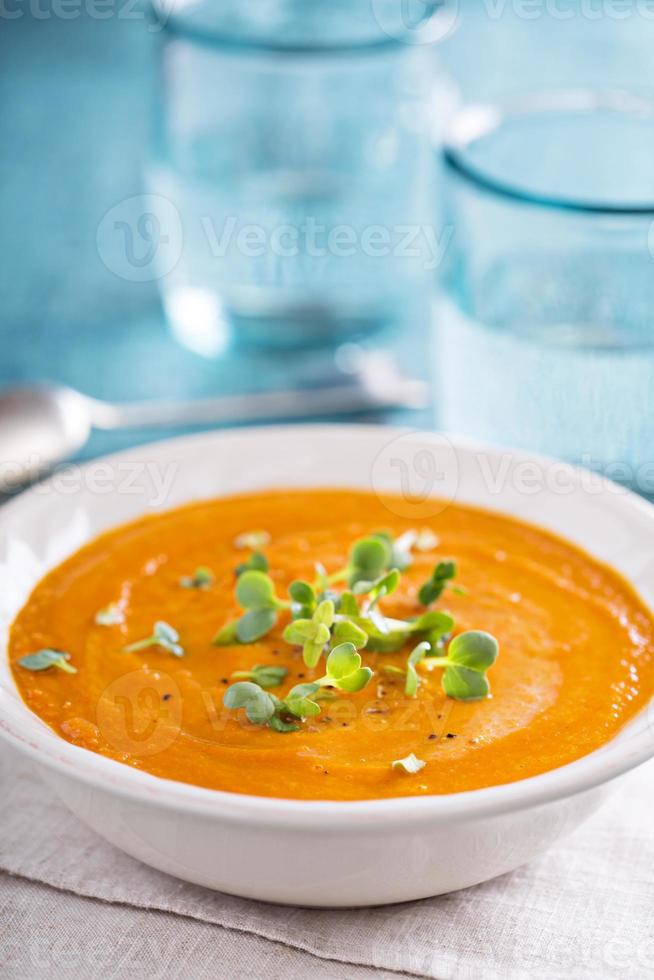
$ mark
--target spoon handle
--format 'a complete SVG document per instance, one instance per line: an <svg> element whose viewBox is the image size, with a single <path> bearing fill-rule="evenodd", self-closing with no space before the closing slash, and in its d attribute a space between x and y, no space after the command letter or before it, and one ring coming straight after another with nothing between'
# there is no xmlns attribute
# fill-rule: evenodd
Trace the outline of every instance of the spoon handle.
<svg viewBox="0 0 654 980"><path fill-rule="evenodd" d="M257 420L307 418L325 415L339 415L390 408L418 409L424 407L427 401L427 387L422 381L398 377L390 384L371 388L353 383L328 387L233 395L182 402L143 402L114 404L88 399L93 427L100 429L115 429L164 426L181 426L206 423L247 422Z"/></svg>

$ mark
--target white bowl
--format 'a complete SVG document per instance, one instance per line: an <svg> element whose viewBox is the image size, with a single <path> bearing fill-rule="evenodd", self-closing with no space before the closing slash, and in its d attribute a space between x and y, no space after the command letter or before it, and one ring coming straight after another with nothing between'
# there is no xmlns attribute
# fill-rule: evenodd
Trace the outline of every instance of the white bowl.
<svg viewBox="0 0 654 980"><path fill-rule="evenodd" d="M499 875L529 860L594 811L609 792L612 780L654 755L651 706L604 747L573 763L540 776L501 786L445 796L354 802L310 802L254 797L209 790L158 778L66 743L30 712L18 696L4 657L0 669L0 733L32 758L70 809L107 840L145 863L186 880L245 897L300 905L338 907L398 902L453 891ZM269 487L349 486L402 493L407 516L429 516L433 496L475 504L533 522L561 534L620 571L654 606L654 508L626 491L583 470L525 454L453 442L434 434L367 426L302 426L211 433L137 448L62 474L27 492L0 510L0 613L5 643L7 626L44 570L102 531L151 510L166 509L194 499Z"/></svg>

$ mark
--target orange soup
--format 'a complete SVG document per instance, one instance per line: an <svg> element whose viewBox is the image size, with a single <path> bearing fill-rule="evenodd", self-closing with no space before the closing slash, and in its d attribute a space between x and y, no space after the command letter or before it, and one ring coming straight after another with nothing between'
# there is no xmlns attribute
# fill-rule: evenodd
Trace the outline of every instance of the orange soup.
<svg viewBox="0 0 654 980"><path fill-rule="evenodd" d="M647 702L654 690L654 635L652 615L620 576L561 539L504 516L451 504L432 520L418 525L397 516L401 506L362 491L294 491L247 495L195 504L112 530L84 547L40 581L12 627L9 650L15 681L26 704L66 741L161 777L232 792L300 799L355 800L458 792L519 780L574 761L607 741ZM289 583L302 579L338 612L340 591L348 586L347 559L355 541L383 531L386 541L400 537L405 553L399 582L376 596L370 581L353 590L380 631L401 620L407 640L390 652L347 649L374 673L362 689L348 691L328 682L306 689L315 708L293 715L285 708L290 690L324 677L331 637L321 654L314 606L288 608ZM475 700L451 698L443 690L444 661L455 636L470 629L493 634L500 654L486 672L490 693ZM269 629L257 639L241 643L233 628L247 614L234 591L244 565L273 582L275 610L256 614ZM410 669L406 659L421 637L415 625L427 609L449 613L454 623ZM304 648L283 638L293 616L317 637L317 664L307 666ZM263 711L250 720L244 707L225 707L225 691L242 683ZM420 590L438 567L445 570L435 598ZM283 722L279 731L266 720L267 704ZM456 561L456 576L446 574L448 560ZM221 646L211 642L222 629Z"/></svg>

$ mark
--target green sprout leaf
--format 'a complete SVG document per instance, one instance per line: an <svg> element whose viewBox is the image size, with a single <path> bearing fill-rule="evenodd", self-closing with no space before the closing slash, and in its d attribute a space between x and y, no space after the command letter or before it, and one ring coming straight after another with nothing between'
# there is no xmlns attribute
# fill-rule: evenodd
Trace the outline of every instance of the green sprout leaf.
<svg viewBox="0 0 654 980"><path fill-rule="evenodd" d="M361 658L352 643L342 643L332 649L327 659L326 667L327 673L330 679L337 680L350 674L361 666Z"/></svg>
<svg viewBox="0 0 654 980"><path fill-rule="evenodd" d="M251 608L237 622L235 626L235 635L238 642L242 644L254 643L267 634L277 622L277 613L275 608L265 607Z"/></svg>
<svg viewBox="0 0 654 980"><path fill-rule="evenodd" d="M179 644L179 633L169 624L164 621L157 621L154 625L152 635L144 639L123 647L124 652L135 652L151 646L159 646L177 657L183 657L185 652L183 647Z"/></svg>
<svg viewBox="0 0 654 980"><path fill-rule="evenodd" d="M247 571L260 571L266 573L269 569L269 564L265 555L261 552L255 550L245 562L239 564L235 569L235 574L238 577Z"/></svg>
<svg viewBox="0 0 654 980"><path fill-rule="evenodd" d="M359 581L373 582L382 574L387 567L390 556L390 549L387 543L378 537L371 536L355 542L350 554L348 565L348 583L351 589Z"/></svg>
<svg viewBox="0 0 654 980"><path fill-rule="evenodd" d="M461 666L451 665L446 667L442 680L443 689L448 696L458 701L470 701L483 699L489 694L490 688L488 681L484 674Z"/></svg>
<svg viewBox="0 0 654 980"><path fill-rule="evenodd" d="M411 652L407 660L405 692L408 697L416 697L418 688L420 683L420 679L416 669L416 667L425 657L430 648L430 643L422 641Z"/></svg>
<svg viewBox="0 0 654 980"><path fill-rule="evenodd" d="M421 552L432 551L439 543L439 538L429 529L423 529L419 531L411 528L396 538L386 531L377 532L374 536L385 542L390 551L389 568L403 571L412 565L413 561L412 549Z"/></svg>
<svg viewBox="0 0 654 980"><path fill-rule="evenodd" d="M346 677L340 678L335 686L340 690L349 693L355 693L365 688L373 676L373 670L367 667L361 667Z"/></svg>
<svg viewBox="0 0 654 980"><path fill-rule="evenodd" d="M294 602L302 606L311 606L315 607L316 603L316 595L312 586L307 582L300 580L294 580L289 587L289 595Z"/></svg>
<svg viewBox="0 0 654 980"><path fill-rule="evenodd" d="M490 687L485 674L488 669L495 661L499 652L498 641L490 634L483 631L466 631L455 637L450 643L446 656L437 658L432 662L445 667L442 682L443 689L448 696L461 701L471 701L483 699L489 694Z"/></svg>
<svg viewBox="0 0 654 980"><path fill-rule="evenodd" d="M332 633L333 640L338 643L349 642L358 649L365 647L368 641L368 635L360 626L348 619L343 619L335 622Z"/></svg>
<svg viewBox="0 0 654 980"><path fill-rule="evenodd" d="M114 602L109 604L97 612L93 620L97 625L106 627L123 624L125 620L121 607L118 603Z"/></svg>
<svg viewBox="0 0 654 980"><path fill-rule="evenodd" d="M224 696L223 702L226 707L232 709L244 708L248 720L254 724L261 725L267 724L275 713L276 708L274 699L257 684L246 681L241 681L229 687Z"/></svg>
<svg viewBox="0 0 654 980"><path fill-rule="evenodd" d="M344 590L340 595L336 604L336 608L341 615L350 617L359 615L359 608L356 598L352 592L348 590Z"/></svg>
<svg viewBox="0 0 654 980"><path fill-rule="evenodd" d="M317 682L321 685L328 685L333 686L340 690L351 693L357 692L365 687L373 675L373 671L369 668L361 666L361 657L352 643L344 642L333 648L327 659L325 676Z"/></svg>
<svg viewBox="0 0 654 980"><path fill-rule="evenodd" d="M268 575L260 571L251 570L245 572L239 577L236 587L236 598L240 606L245 609L273 608L277 605L274 584Z"/></svg>
<svg viewBox="0 0 654 980"><path fill-rule="evenodd" d="M317 607L311 619L297 619L290 623L284 631L283 638L289 643L303 647L303 660L308 667L315 667L320 659L325 646L330 640L330 628L334 619L334 604L329 600L324 600Z"/></svg>
<svg viewBox="0 0 654 980"><path fill-rule="evenodd" d="M379 611L373 609L368 617L362 616L357 618L356 622L368 635L367 650L373 652L389 653L399 651L413 636L424 637L434 648L440 639L450 633L454 626L454 620L449 614L438 611L428 611L416 619L408 621L386 618L381 623L378 615L374 615Z"/></svg>
<svg viewBox="0 0 654 980"><path fill-rule="evenodd" d="M214 583L214 576L210 569L204 566L199 566L194 572L192 576L183 576L179 581L180 586L186 589L207 589Z"/></svg>
<svg viewBox="0 0 654 980"><path fill-rule="evenodd" d="M417 758L414 753L411 753L403 759L396 760L391 763L392 768L404 771L406 774L413 775L418 773L424 768L426 764L424 761Z"/></svg>
<svg viewBox="0 0 654 980"><path fill-rule="evenodd" d="M18 660L18 664L24 668L31 671L40 671L55 667L66 673L73 674L77 673L77 669L68 662L70 659L70 654L64 651L51 648L43 648L35 653L25 656Z"/></svg>
<svg viewBox="0 0 654 980"><path fill-rule="evenodd" d="M255 530L253 531L247 531L240 534L234 539L234 547L240 550L245 550L258 551L266 547L270 542L271 538L269 533L264 530Z"/></svg>
<svg viewBox="0 0 654 980"><path fill-rule="evenodd" d="M305 683L293 687L284 700L284 704L291 714L301 719L308 717L312 717L320 714L320 706L311 697L321 690L319 683Z"/></svg>
<svg viewBox="0 0 654 980"><path fill-rule="evenodd" d="M448 648L448 659L452 662L475 671L485 671L494 663L498 656L499 646L495 637L485 631L466 631L453 638Z"/></svg>
<svg viewBox="0 0 654 980"><path fill-rule="evenodd" d="M333 625L335 610L333 601L328 599L320 602L312 618L314 622L325 626L329 629Z"/></svg>
<svg viewBox="0 0 654 980"><path fill-rule="evenodd" d="M288 670L286 667L273 665L260 665L258 664L253 666L250 671L237 671L232 674L233 679L246 680L251 681L266 690L280 685L285 679L288 674Z"/></svg>
<svg viewBox="0 0 654 980"><path fill-rule="evenodd" d="M212 641L213 645L218 646L226 646L238 644L240 642L237 633L238 625L238 621L233 621L226 624L217 632Z"/></svg>
<svg viewBox="0 0 654 980"><path fill-rule="evenodd" d="M414 632L429 634L431 642L449 634L455 626L453 617L447 613L439 611L429 611L424 613L413 622Z"/></svg>
<svg viewBox="0 0 654 980"><path fill-rule="evenodd" d="M411 551L417 536L416 530L408 530L398 537L394 539L390 533L385 531L377 532L374 536L385 542L389 551L388 568L402 571L406 570L412 563L413 559Z"/></svg>
<svg viewBox="0 0 654 980"><path fill-rule="evenodd" d="M235 643L246 644L256 642L270 631L277 621L277 610L288 608L290 604L279 600L275 593L274 583L267 574L258 570L247 570L240 575L237 581L235 593L240 606L248 611L239 620L225 625L216 635L213 640L214 645L220 646Z"/></svg>
<svg viewBox="0 0 654 980"><path fill-rule="evenodd" d="M421 587L418 594L420 603L426 607L437 601L446 587L457 574L456 562L449 560L447 561L439 561L435 567L430 578Z"/></svg>
<svg viewBox="0 0 654 980"><path fill-rule="evenodd" d="M390 594L396 590L400 582L401 577L397 568L383 574L374 581L359 580L353 587L353 593L356 595L368 595L370 605L374 605L383 597Z"/></svg>
<svg viewBox="0 0 654 980"><path fill-rule="evenodd" d="M287 733L299 731L300 727L296 719L292 720L288 720L275 713L268 723L271 729L280 733Z"/></svg>

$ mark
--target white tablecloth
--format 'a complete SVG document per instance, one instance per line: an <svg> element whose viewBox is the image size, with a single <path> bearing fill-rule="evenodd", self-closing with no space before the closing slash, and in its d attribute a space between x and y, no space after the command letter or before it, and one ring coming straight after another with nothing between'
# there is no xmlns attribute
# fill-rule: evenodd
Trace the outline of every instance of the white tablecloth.
<svg viewBox="0 0 654 980"><path fill-rule="evenodd" d="M654 974L654 763L634 772L600 813L535 863L491 882L441 898L377 909L334 911L291 909L234 898L181 882L140 864L103 841L76 820L42 783L29 764L3 746L0 750L0 870L0 974L5 980L123 978L257 978L365 980L411 975L468 980L599 980L609 978L641 980Z"/></svg>

